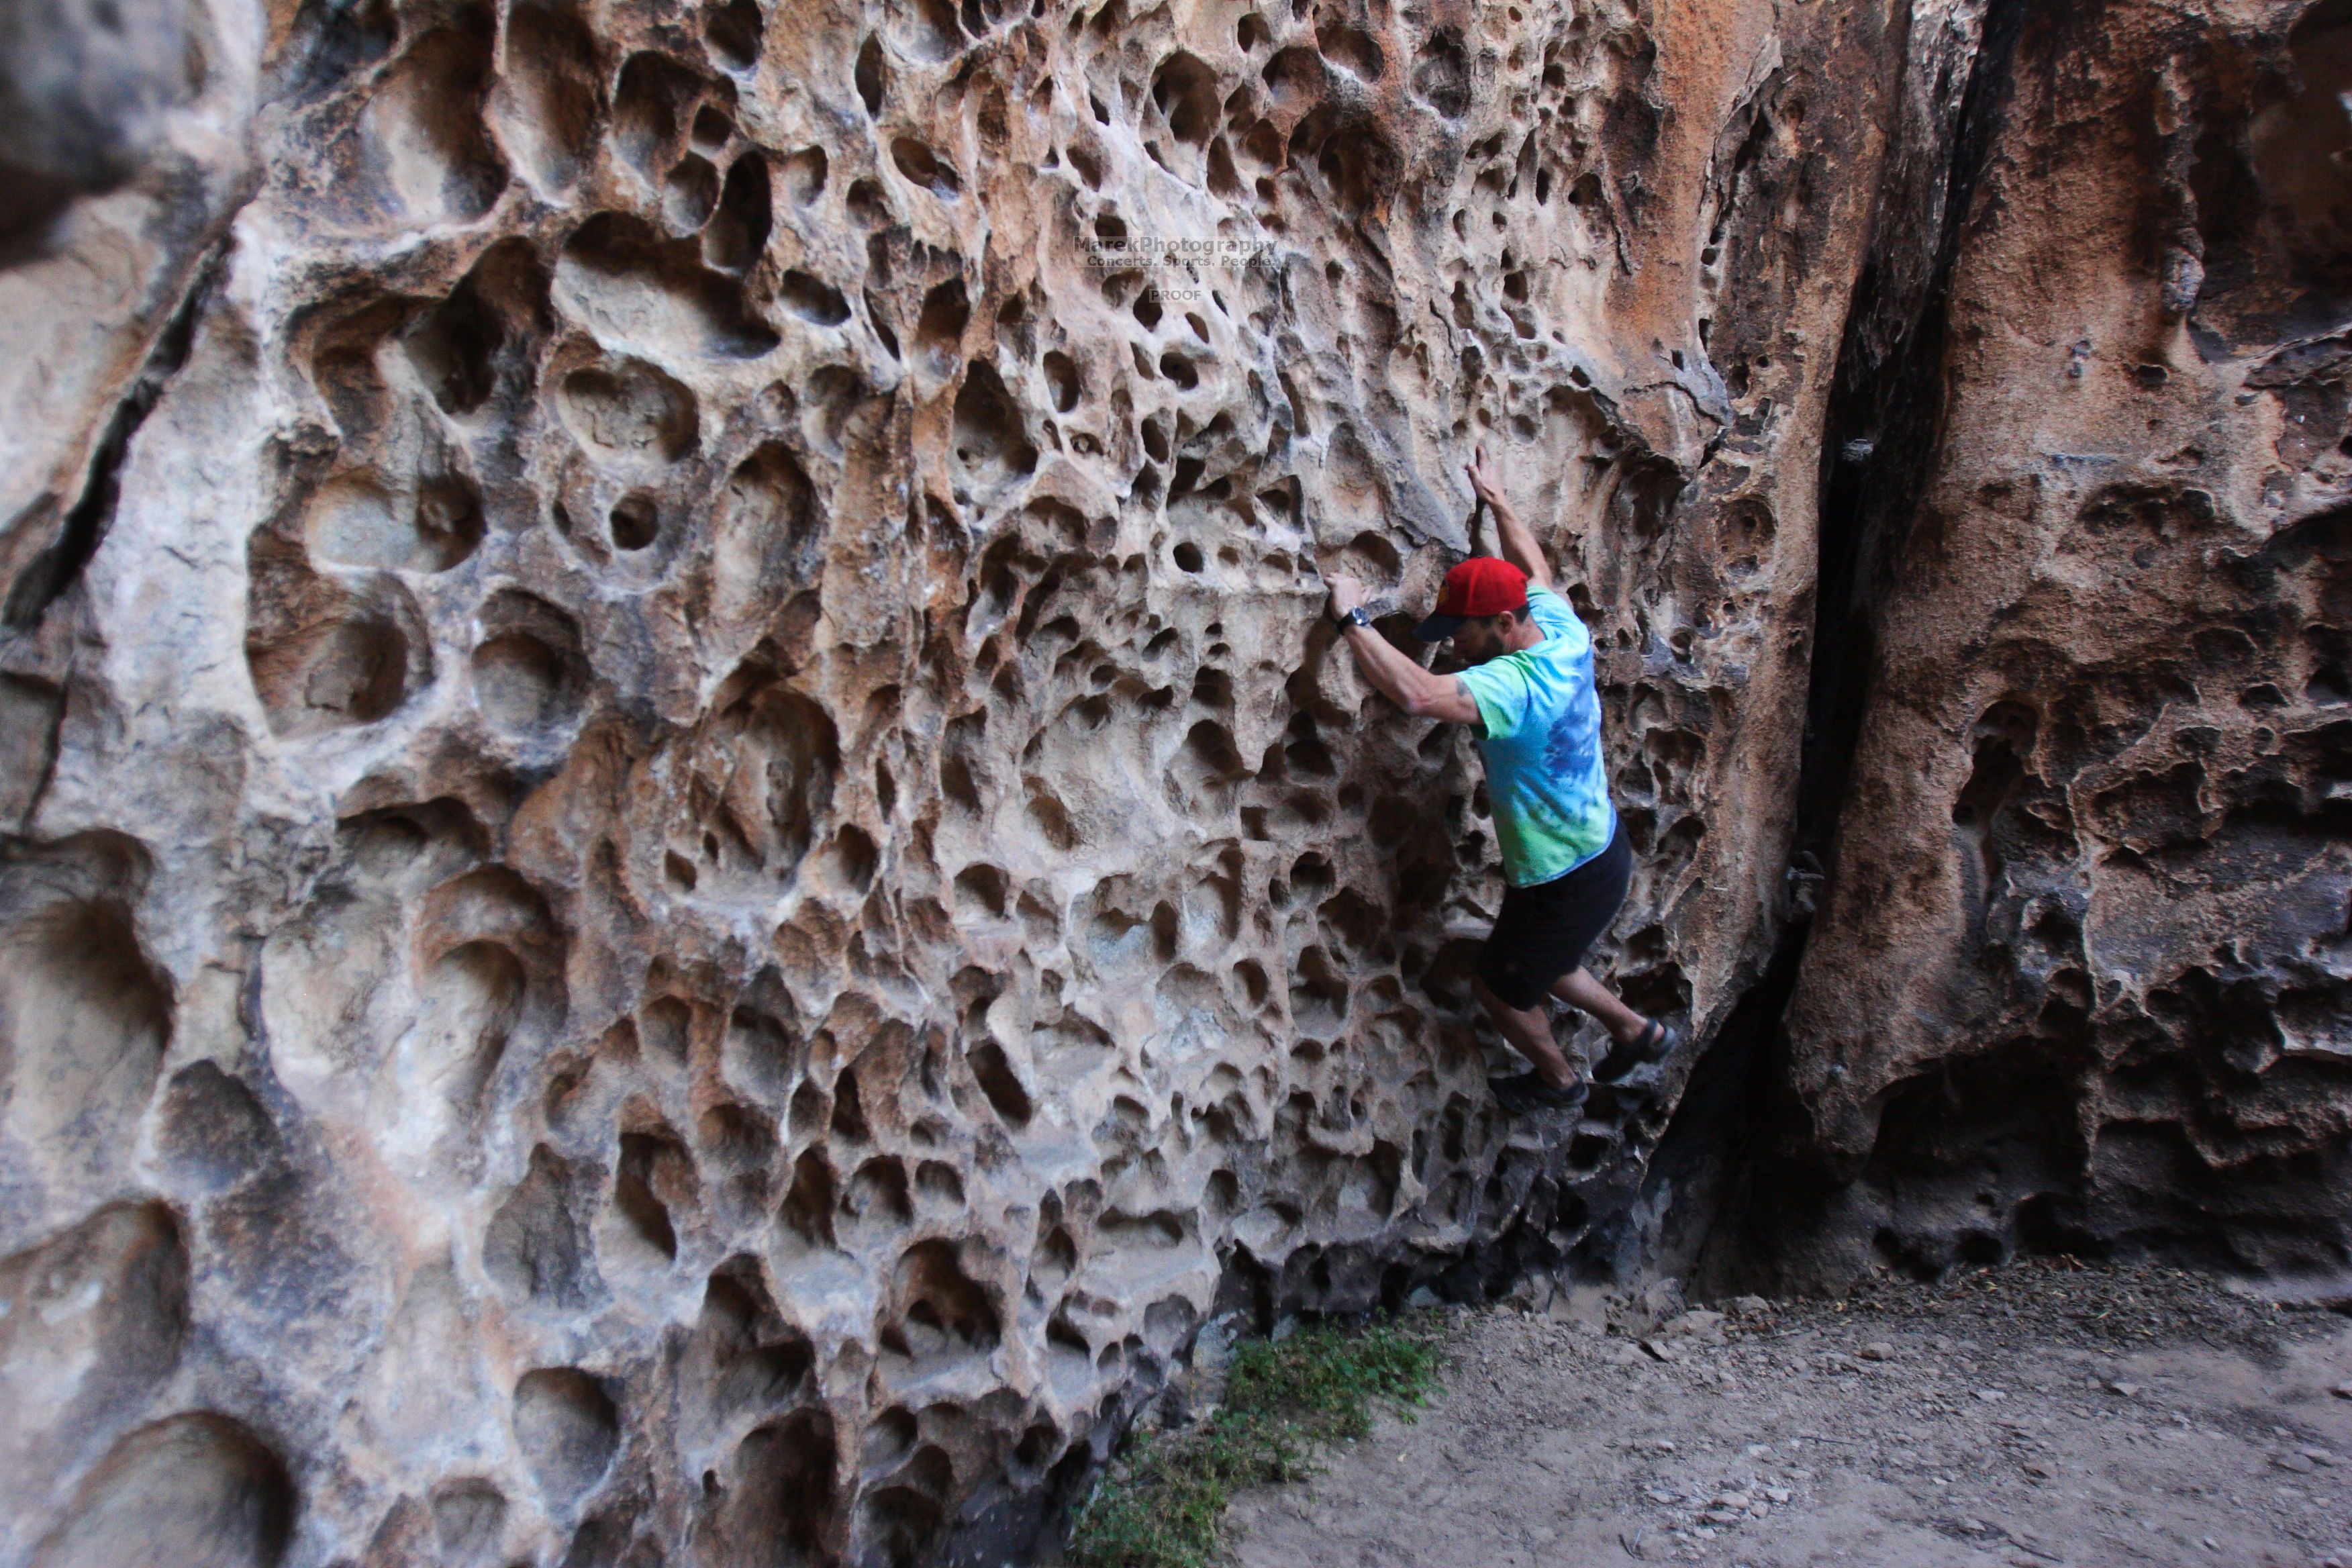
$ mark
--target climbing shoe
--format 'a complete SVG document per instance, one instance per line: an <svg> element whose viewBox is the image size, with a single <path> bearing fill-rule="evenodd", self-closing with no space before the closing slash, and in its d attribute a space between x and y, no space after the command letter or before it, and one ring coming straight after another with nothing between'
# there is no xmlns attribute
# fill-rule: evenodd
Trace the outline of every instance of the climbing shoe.
<svg viewBox="0 0 2352 1568"><path fill-rule="evenodd" d="M1594 1075L1603 1081L1614 1082L1640 1066L1663 1061L1681 1045L1681 1033L1660 1020L1652 1019L1642 1036L1633 1042L1613 1046Z"/></svg>
<svg viewBox="0 0 2352 1568"><path fill-rule="evenodd" d="M1490 1078L1488 1081L1497 1103L1516 1115L1542 1111L1572 1113L1581 1110L1589 1091L1581 1081L1565 1089L1551 1085L1532 1069L1508 1077Z"/></svg>

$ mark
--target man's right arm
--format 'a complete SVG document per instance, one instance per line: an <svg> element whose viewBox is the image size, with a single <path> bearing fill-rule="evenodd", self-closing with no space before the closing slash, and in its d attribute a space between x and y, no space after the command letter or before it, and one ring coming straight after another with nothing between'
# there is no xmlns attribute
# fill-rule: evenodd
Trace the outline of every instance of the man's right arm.
<svg viewBox="0 0 2352 1568"><path fill-rule="evenodd" d="M1490 466L1482 447L1475 449L1474 461L1465 470L1478 496L1494 511L1502 556L1527 575L1532 587L1549 589L1551 584L1549 570L1534 535L1522 521L1502 491L1499 472Z"/></svg>
<svg viewBox="0 0 2352 1568"><path fill-rule="evenodd" d="M1477 724L1480 712L1465 682L1455 677L1438 675L1400 651L1372 627L1347 626L1341 634L1361 674L1381 693L1416 717L1433 717L1446 721ZM1341 615L1363 604L1363 585L1351 577L1338 574L1328 580L1333 612Z"/></svg>

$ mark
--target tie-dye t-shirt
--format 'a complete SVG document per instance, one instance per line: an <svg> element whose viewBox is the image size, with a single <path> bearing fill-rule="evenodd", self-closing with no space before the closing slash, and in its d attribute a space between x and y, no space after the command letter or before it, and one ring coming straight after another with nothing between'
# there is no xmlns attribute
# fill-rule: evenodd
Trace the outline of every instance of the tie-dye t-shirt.
<svg viewBox="0 0 2352 1568"><path fill-rule="evenodd" d="M1565 875L1606 847L1616 829L1601 744L1601 709L1595 686L1592 645L1587 629L1559 595L1532 585L1528 592L1529 617L1547 640L1459 672L1476 705L1484 731L1477 741L1487 769L1489 800L1507 879L1514 888L1538 885Z"/></svg>

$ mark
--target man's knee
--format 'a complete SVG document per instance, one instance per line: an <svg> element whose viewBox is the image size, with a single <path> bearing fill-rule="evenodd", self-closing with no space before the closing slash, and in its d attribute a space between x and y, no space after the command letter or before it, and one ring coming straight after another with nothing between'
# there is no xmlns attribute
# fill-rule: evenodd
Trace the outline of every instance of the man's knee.
<svg viewBox="0 0 2352 1568"><path fill-rule="evenodd" d="M1483 976L1473 976L1474 995L1488 1016L1497 1024L1507 1027L1518 1022L1518 1009L1514 1009L1506 1003Z"/></svg>

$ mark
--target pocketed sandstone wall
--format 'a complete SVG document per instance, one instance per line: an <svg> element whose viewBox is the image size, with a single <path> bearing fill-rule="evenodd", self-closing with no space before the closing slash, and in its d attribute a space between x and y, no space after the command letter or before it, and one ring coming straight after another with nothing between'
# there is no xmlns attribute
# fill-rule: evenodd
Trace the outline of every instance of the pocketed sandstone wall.
<svg viewBox="0 0 2352 1568"><path fill-rule="evenodd" d="M1217 1309L1349 1309L1620 1237L1690 1055L1598 1094L1579 1129L1498 1119L1464 984L1497 874L1465 743L1370 698L1318 621L1322 571L1349 568L1412 605L1464 543L1468 447L1490 442L1600 644L1613 778L1643 866L1603 962L1630 994L1710 1036L1780 941L1811 649L1819 431L1887 144L1927 23L1868 7L1180 5L347 4L55 14L137 79L11 80L63 155L0 174L42 205L6 258L6 640L0 644L0 1375L7 1379L0 1562L883 1563L1012 1553ZM1244 241L1255 260L1189 269L1092 265L1115 239ZM78 137L97 101L131 129Z"/></svg>

